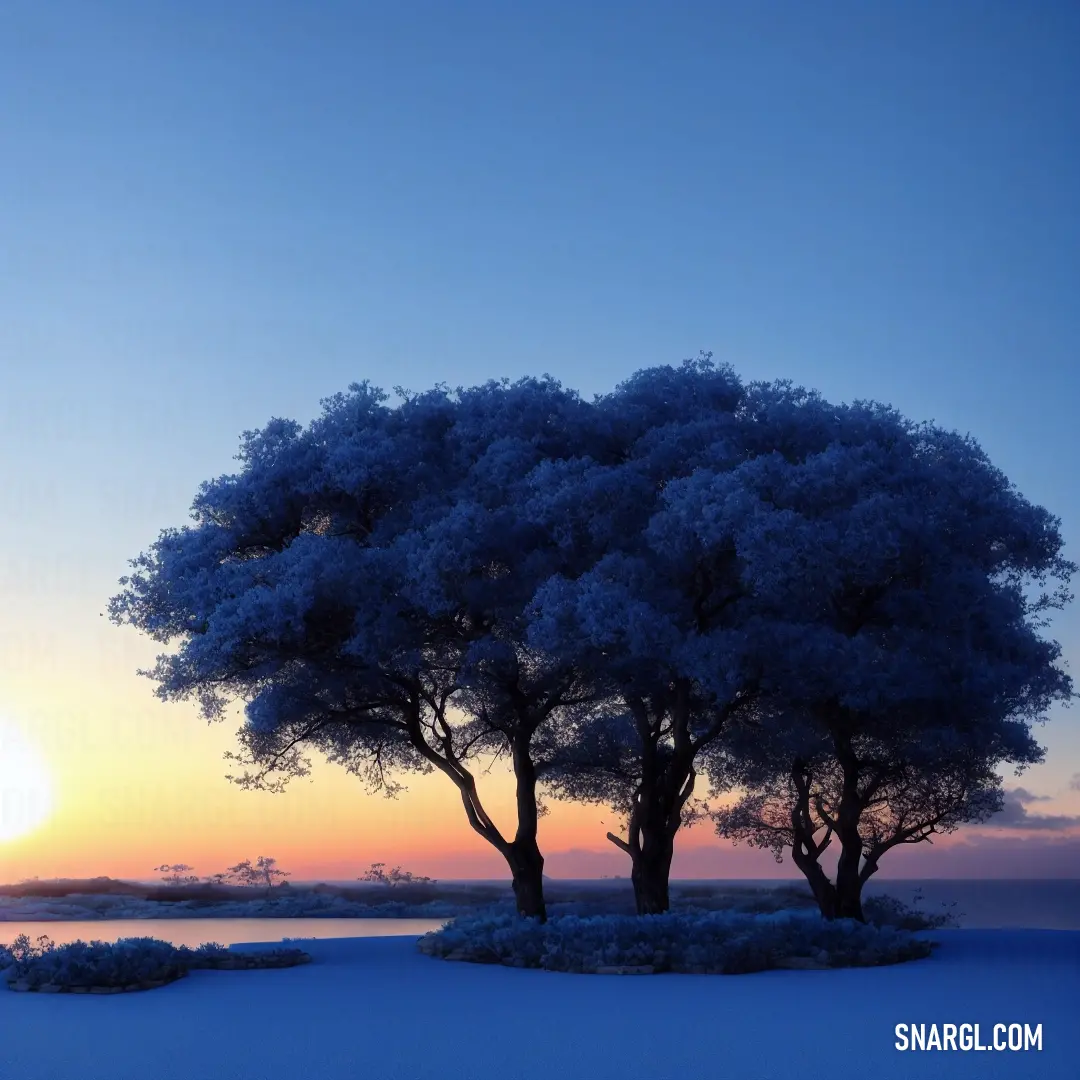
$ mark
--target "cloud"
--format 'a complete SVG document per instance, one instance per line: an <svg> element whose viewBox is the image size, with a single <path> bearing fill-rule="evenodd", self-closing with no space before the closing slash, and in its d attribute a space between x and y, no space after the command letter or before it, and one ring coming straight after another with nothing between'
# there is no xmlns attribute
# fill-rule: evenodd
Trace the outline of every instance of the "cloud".
<svg viewBox="0 0 1080 1080"><path fill-rule="evenodd" d="M1073 774L1070 783L1070 788L1074 790L1080 790L1080 772Z"/></svg>
<svg viewBox="0 0 1080 1080"><path fill-rule="evenodd" d="M1034 794L1021 787L1017 787L1010 790L1008 794L1013 795L1020 803L1025 804L1033 802L1051 801L1051 796Z"/></svg>
<svg viewBox="0 0 1080 1080"><path fill-rule="evenodd" d="M1035 795L1022 788L1016 788L1004 792L1004 808L991 818L987 825L996 828L1042 831L1061 831L1080 827L1080 816L1070 815L1035 815L1028 812L1027 805L1034 802L1048 801L1048 797Z"/></svg>
<svg viewBox="0 0 1080 1080"><path fill-rule="evenodd" d="M890 851L882 861L880 879L1020 878L1025 879L1080 878L1080 835L1036 826L1013 831L964 829L959 834L937 838L935 842L903 845ZM704 831L697 837L688 834L677 839L673 879L803 880L786 850L783 863L777 864L770 853L723 841L706 842ZM414 871L444 880L463 879L507 881L508 873L504 859L480 841L460 850L442 850L437 854L413 853L398 859ZM555 879L629 878L630 859L609 843L595 848L554 848L545 851L545 872ZM305 879L353 881L358 872L355 862L319 865L296 875ZM835 853L831 851L825 866L831 875L835 869Z"/></svg>
<svg viewBox="0 0 1080 1080"><path fill-rule="evenodd" d="M894 849L882 860L882 878L1004 878L1027 879L1080 878L1080 836L1036 831L1023 835L966 834L963 838L947 838L932 844L922 843Z"/></svg>

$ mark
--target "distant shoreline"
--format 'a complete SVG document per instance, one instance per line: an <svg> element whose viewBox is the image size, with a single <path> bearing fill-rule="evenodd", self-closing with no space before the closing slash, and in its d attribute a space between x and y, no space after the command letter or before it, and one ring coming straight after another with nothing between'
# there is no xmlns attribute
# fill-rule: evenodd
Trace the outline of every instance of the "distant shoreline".
<svg viewBox="0 0 1080 1080"><path fill-rule="evenodd" d="M276 919L305 918L377 918L448 919L494 905L510 905L513 896L508 881L449 881L390 885L356 882L295 883L270 889L209 885L170 886L99 878L25 882L0 887L0 923L217 918ZM961 928L1080 930L1080 878L1000 879L893 879L868 883L867 896L887 894L928 914L950 914ZM671 882L673 908L774 910L780 907L813 907L813 900L805 883L797 880L716 879ZM550 911L584 916L633 911L633 893L628 879L550 879L545 890Z"/></svg>

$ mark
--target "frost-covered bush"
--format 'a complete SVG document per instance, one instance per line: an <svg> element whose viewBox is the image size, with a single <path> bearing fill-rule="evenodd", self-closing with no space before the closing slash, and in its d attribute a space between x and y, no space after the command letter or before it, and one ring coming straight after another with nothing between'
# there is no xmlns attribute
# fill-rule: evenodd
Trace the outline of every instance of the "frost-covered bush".
<svg viewBox="0 0 1080 1080"><path fill-rule="evenodd" d="M39 938L35 947L25 935L21 935L8 950L15 961L8 969L8 981L19 989L36 990L55 987L60 989L123 988L128 986L163 985L185 975L186 969L175 946L152 938L128 938L113 943L98 941L84 942L80 940L59 947L47 938Z"/></svg>
<svg viewBox="0 0 1080 1080"><path fill-rule="evenodd" d="M425 954L446 959L580 973L622 971L737 974L784 967L846 967L890 964L928 956L934 946L894 927L866 925L849 920L825 921L815 912L792 911L763 914L727 912L685 911L652 916L556 916L546 923L495 912L459 919L420 939L419 947Z"/></svg>
<svg viewBox="0 0 1080 1080"><path fill-rule="evenodd" d="M176 951L188 969L241 969L286 967L309 962L311 957L302 950L294 947L277 947L256 952L234 952L219 944L207 943L192 951L182 946Z"/></svg>
<svg viewBox="0 0 1080 1080"><path fill-rule="evenodd" d="M878 926L890 926L898 929L912 931L952 927L957 925L957 920L954 914L948 910L933 914L908 905L889 894L865 898L862 902L863 914L869 922Z"/></svg>
<svg viewBox="0 0 1080 1080"><path fill-rule="evenodd" d="M10 989L55 992L115 992L159 987L184 976L192 969L225 968L282 967L310 961L310 956L295 948L277 948L257 953L233 953L218 943L208 943L192 949L151 938L126 938L114 942L92 941L88 943L79 940L59 947L47 937L39 937L34 945L26 935L21 935L9 946L0 946L0 966Z"/></svg>

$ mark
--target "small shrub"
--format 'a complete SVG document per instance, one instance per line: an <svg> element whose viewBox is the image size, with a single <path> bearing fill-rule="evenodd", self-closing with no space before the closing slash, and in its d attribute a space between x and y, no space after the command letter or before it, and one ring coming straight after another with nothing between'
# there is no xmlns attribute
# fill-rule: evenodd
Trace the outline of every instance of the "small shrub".
<svg viewBox="0 0 1080 1080"><path fill-rule="evenodd" d="M494 911L458 919L420 939L419 948L425 954L446 959L579 973L600 973L613 970L715 974L739 974L784 967L847 967L891 964L928 956L934 945L893 927L865 925L848 920L825 922L816 912L792 911L763 914L729 912L689 911L653 916L557 916L544 923Z"/></svg>
<svg viewBox="0 0 1080 1080"><path fill-rule="evenodd" d="M311 961L309 955L296 948L276 948L255 953L234 953L217 943L207 943L193 949L150 938L128 938L112 942L92 941L88 943L79 940L59 947L47 937L38 938L35 946L26 935L21 935L9 946L0 946L0 965L10 988L18 990L62 992L112 992L155 988L185 976L191 969L283 967Z"/></svg>
<svg viewBox="0 0 1080 1080"><path fill-rule="evenodd" d="M194 950L182 945L175 950L189 968L211 967L215 963L227 958L231 955L227 947L215 942L199 944Z"/></svg>
<svg viewBox="0 0 1080 1080"><path fill-rule="evenodd" d="M206 969L229 970L286 967L309 962L311 957L301 949L277 947L257 952L234 952L217 943L207 943L192 951L182 946L177 950L187 969Z"/></svg>
<svg viewBox="0 0 1080 1080"><path fill-rule="evenodd" d="M8 970L9 983L19 989L32 990L56 987L77 991L95 988L124 988L130 985L162 985L183 976L186 971L174 947L169 943L150 938L122 939L114 943L77 941L58 947L48 938L39 938L37 947L31 946L24 934L9 948L15 962Z"/></svg>
<svg viewBox="0 0 1080 1080"><path fill-rule="evenodd" d="M887 926L902 930L911 931L930 930L957 926L957 919L950 910L935 914L924 912L889 895L881 895L864 899L862 905L864 915L869 922L880 927Z"/></svg>

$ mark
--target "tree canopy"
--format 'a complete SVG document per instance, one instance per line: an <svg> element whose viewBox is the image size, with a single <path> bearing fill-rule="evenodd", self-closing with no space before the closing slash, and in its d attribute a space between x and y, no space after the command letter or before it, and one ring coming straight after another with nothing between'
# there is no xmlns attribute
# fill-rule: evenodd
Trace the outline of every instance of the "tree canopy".
<svg viewBox="0 0 1080 1080"><path fill-rule="evenodd" d="M1071 698L1071 680L1057 665L1061 647L1039 636L1046 612L1068 601L1067 583L1075 567L1063 558L1057 520L1022 498L971 439L908 422L880 407L859 406L845 413L855 437L838 439L801 460L773 454L744 469L745 519L764 516L771 523L757 549L742 544L756 569L754 591L784 645L768 653L764 679L769 705L753 731L734 732L713 762L721 785L743 790L743 800L716 815L720 834L780 851L789 847L826 913L861 917L860 890L888 849L989 817L1001 804L999 766L1026 766L1042 757L1030 727L1053 703ZM819 859L834 839L840 848L835 885L827 880ZM1032 597L1031 586L1054 588Z"/></svg>
<svg viewBox="0 0 1080 1080"><path fill-rule="evenodd" d="M241 472L204 485L194 505L194 526L164 531L149 553L139 557L109 611L115 621L132 623L162 643L179 643L148 672L163 700L197 698L207 718L220 719L229 696L247 702L237 761L246 771L231 778L242 785L280 790L289 778L309 772L309 751L319 752L388 794L399 792L401 772L441 770L457 787L470 825L508 859L523 912L543 916L540 855L535 842L535 782L529 744L540 722L584 700L581 676L572 666L557 667L524 650L515 618L543 575L561 567L558 547L513 518L512 500L526 495L529 471L560 461L589 440L579 399L550 380L529 379L452 393L441 387L389 409L382 393L362 384L324 402L323 413L307 430L280 419L242 439ZM469 761L482 752L509 752L521 780L517 836L505 838L484 809Z"/></svg>
<svg viewBox="0 0 1080 1080"><path fill-rule="evenodd" d="M647 369L590 403L548 377L410 394L396 407L365 382L327 400L310 426L279 419L242 436L239 471L202 485L188 526L164 531L123 580L109 613L168 647L148 674L163 700L197 699L207 719L221 719L230 700L246 703L233 782L280 791L318 753L392 796L410 772L440 771L457 787L469 825L507 859L520 913L544 917L538 793L610 803L627 816L626 836L609 836L631 859L639 912L664 911L676 832L695 815L703 769L716 789L744 795L715 818L723 834L793 854L828 914L860 915L859 891L886 851L988 815L1000 799L998 767L1039 759L1031 725L1072 692L1055 643L1040 636L1048 612L1067 603L1070 574L1056 519L1021 497L972 440L907 420L878 403L835 405L787 382L742 384L733 371L704 355L681 366ZM513 829L500 829L485 810L475 766L502 756L514 769L517 797ZM819 859L834 840L841 853L836 882L829 881Z"/></svg>

